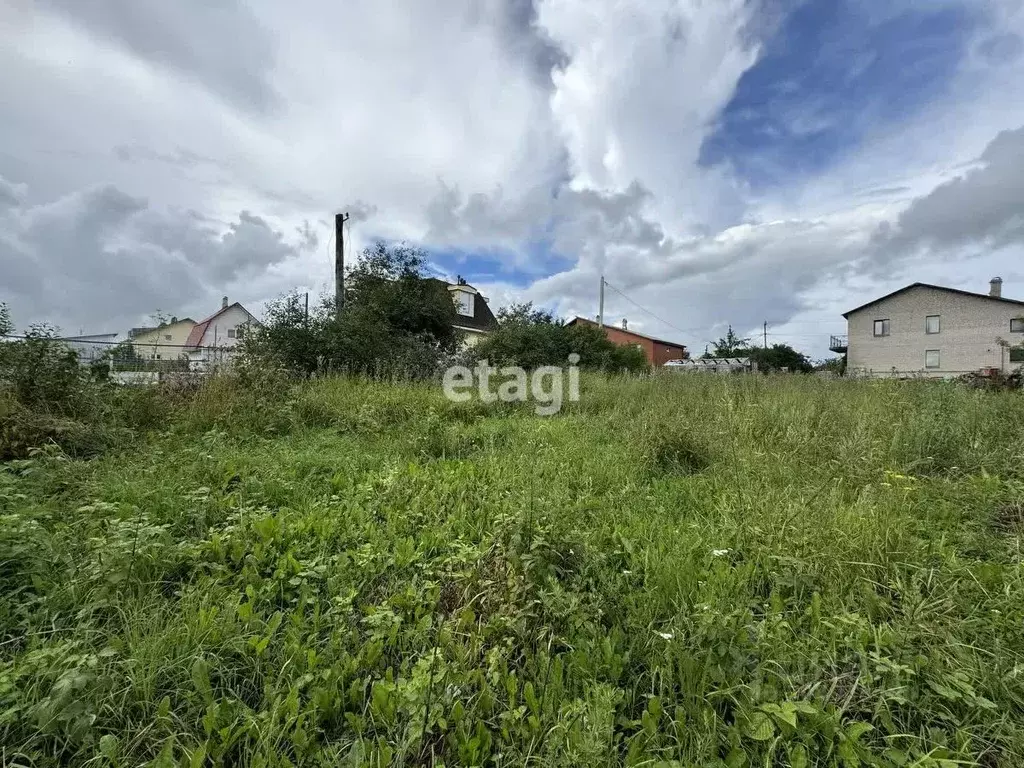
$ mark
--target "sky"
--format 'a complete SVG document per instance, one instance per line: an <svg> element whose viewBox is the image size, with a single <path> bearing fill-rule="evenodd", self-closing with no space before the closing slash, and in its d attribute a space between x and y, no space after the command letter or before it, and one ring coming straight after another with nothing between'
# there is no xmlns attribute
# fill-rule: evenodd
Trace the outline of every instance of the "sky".
<svg viewBox="0 0 1024 768"><path fill-rule="evenodd" d="M484 292L493 308L530 300L565 317L597 315L600 275L607 279L605 319L700 350L732 326L739 334L792 345L816 358L828 356L828 337L845 331L842 312L917 280L986 293L991 277L1002 276L1005 297L1024 296L1024 0L440 0L431 4L401 0L0 0L0 294L19 328L46 321L69 333L122 332L159 314L201 318L216 310L225 294L255 312L290 289L320 294L332 286L334 212L350 212L346 243L349 260L377 238L425 248L433 273L453 280L459 274Z"/></svg>

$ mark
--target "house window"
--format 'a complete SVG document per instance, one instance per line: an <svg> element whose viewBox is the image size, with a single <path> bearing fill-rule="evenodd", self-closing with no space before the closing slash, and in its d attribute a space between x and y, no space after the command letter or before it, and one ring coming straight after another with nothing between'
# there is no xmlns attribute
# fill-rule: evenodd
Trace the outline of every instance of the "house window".
<svg viewBox="0 0 1024 768"><path fill-rule="evenodd" d="M882 319L880 320L875 320L874 323L873 335L876 337L890 336L890 319Z"/></svg>
<svg viewBox="0 0 1024 768"><path fill-rule="evenodd" d="M228 338L236 338L236 332L234 328L232 328L227 331Z"/></svg>
<svg viewBox="0 0 1024 768"><path fill-rule="evenodd" d="M1024 348L1010 348L1010 363L1024 363Z"/></svg>
<svg viewBox="0 0 1024 768"><path fill-rule="evenodd" d="M474 294L464 291L457 291L455 298L457 311L459 315L470 317L474 316L475 305L474 301L475 297Z"/></svg>
<svg viewBox="0 0 1024 768"><path fill-rule="evenodd" d="M170 334L165 334L164 336L164 340L167 341L171 341L172 339L172 335Z"/></svg>
<svg viewBox="0 0 1024 768"><path fill-rule="evenodd" d="M925 367L929 369L936 369L940 367L940 354L939 350L927 350L925 353Z"/></svg>
<svg viewBox="0 0 1024 768"><path fill-rule="evenodd" d="M1010 333L1024 333L1024 318L1016 318L1010 320Z"/></svg>
<svg viewBox="0 0 1024 768"><path fill-rule="evenodd" d="M927 316L925 327L926 334L939 334L941 325L939 314L932 316Z"/></svg>

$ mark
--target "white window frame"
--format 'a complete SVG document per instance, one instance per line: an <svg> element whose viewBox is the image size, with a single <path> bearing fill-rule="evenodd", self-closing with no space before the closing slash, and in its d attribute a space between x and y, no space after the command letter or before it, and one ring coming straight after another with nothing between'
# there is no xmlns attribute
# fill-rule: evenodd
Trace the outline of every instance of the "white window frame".
<svg viewBox="0 0 1024 768"><path fill-rule="evenodd" d="M941 357L940 350L937 349L925 350L925 368L929 370L933 370L941 368ZM935 355L935 365L929 365L929 356L933 354Z"/></svg>
<svg viewBox="0 0 1024 768"><path fill-rule="evenodd" d="M475 313L475 294L468 291L459 290L455 292L456 296L456 311L460 316L467 317L474 317Z"/></svg>
<svg viewBox="0 0 1024 768"><path fill-rule="evenodd" d="M930 315L926 316L925 329L925 333L928 335L935 335L941 333L941 315ZM929 321L935 319L935 329L931 330L929 326Z"/></svg>
<svg viewBox="0 0 1024 768"><path fill-rule="evenodd" d="M1012 318L1010 321L1010 333L1024 333L1024 317L1019 318Z"/></svg>
<svg viewBox="0 0 1024 768"><path fill-rule="evenodd" d="M236 332L234 328L229 328L227 331L227 337L232 339L236 338Z"/></svg>
<svg viewBox="0 0 1024 768"><path fill-rule="evenodd" d="M873 335L875 338L888 337L891 331L891 323L890 319L886 318L884 319L876 319L873 323ZM878 332L880 323L881 325L882 333Z"/></svg>

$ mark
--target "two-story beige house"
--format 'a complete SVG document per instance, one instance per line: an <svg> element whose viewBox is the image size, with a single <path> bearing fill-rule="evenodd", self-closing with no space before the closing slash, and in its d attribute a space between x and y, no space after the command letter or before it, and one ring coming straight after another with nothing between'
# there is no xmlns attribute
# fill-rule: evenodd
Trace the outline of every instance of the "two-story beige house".
<svg viewBox="0 0 1024 768"><path fill-rule="evenodd" d="M951 377L984 370L1013 371L1024 363L1024 302L1002 297L1002 278L991 280L989 293L985 294L921 283L915 283L845 313L848 325L848 337L833 337L830 349L847 354L847 370L850 375Z"/></svg>
<svg viewBox="0 0 1024 768"><path fill-rule="evenodd" d="M133 328L129 333L129 338L135 350L135 354L142 360L173 360L184 355L184 346L196 322L190 318L185 318L180 320L176 317L172 317L169 322L164 323L157 327Z"/></svg>

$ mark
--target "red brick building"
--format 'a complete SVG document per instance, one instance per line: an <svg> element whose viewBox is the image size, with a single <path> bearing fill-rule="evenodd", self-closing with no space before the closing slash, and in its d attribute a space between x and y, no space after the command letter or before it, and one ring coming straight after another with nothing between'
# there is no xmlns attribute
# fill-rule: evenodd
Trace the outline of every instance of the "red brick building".
<svg viewBox="0 0 1024 768"><path fill-rule="evenodd" d="M626 320L622 320L622 327L605 325L604 330L607 338L615 344L620 346L631 345L640 347L644 352L649 362L655 366L661 366L672 360L689 359L689 353L684 345L655 338L626 329ZM587 324L597 327L596 322L581 317L577 317L568 324Z"/></svg>

